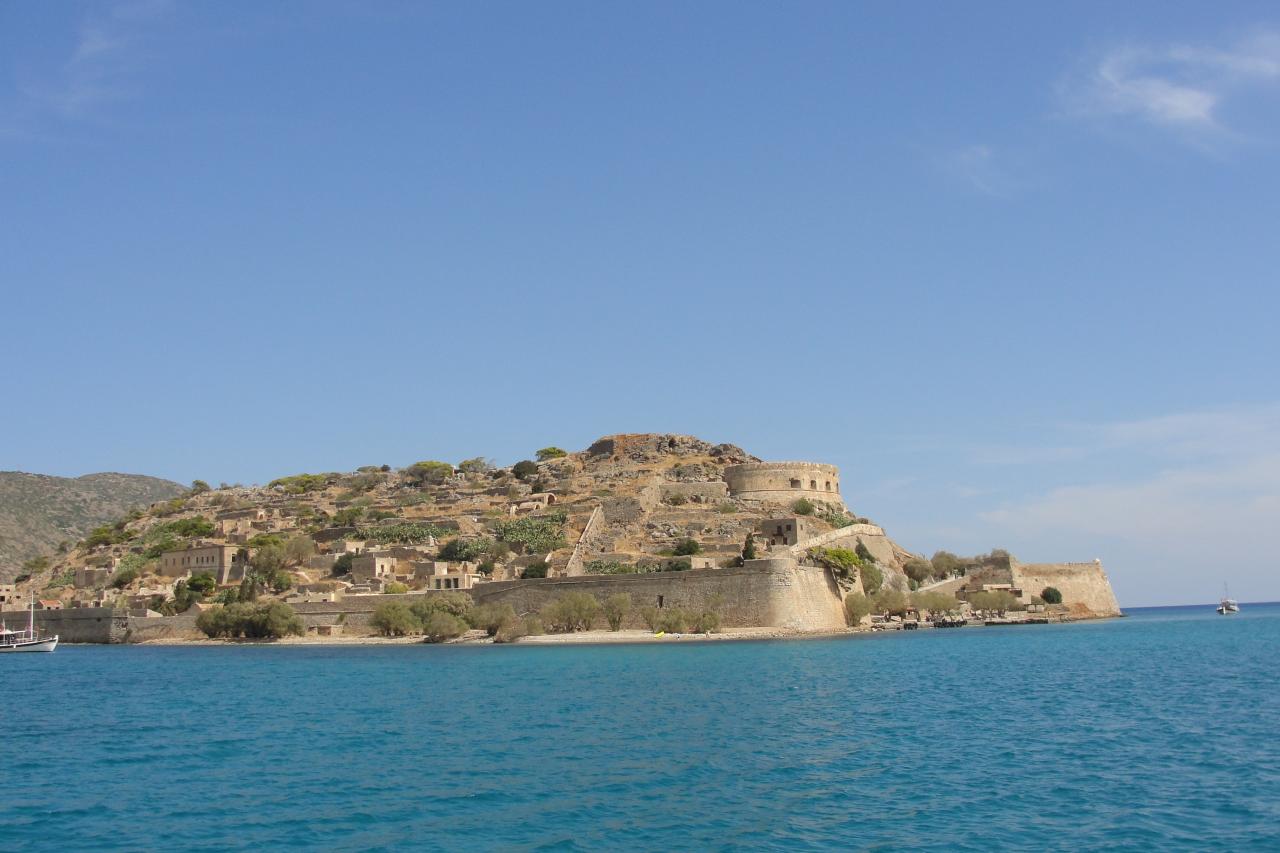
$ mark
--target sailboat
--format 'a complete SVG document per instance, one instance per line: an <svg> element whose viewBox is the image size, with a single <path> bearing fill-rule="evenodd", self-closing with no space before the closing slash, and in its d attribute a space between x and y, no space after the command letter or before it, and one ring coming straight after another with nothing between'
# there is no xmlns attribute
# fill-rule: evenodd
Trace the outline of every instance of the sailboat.
<svg viewBox="0 0 1280 853"><path fill-rule="evenodd" d="M34 615L34 594L30 602L29 623L26 630L10 630L4 623L0 621L0 653L15 652L51 652L55 650L59 639L58 634L51 637L43 637L38 634L35 628Z"/></svg>
<svg viewBox="0 0 1280 853"><path fill-rule="evenodd" d="M1230 597L1226 584L1224 584L1224 593L1219 605L1216 609L1216 612L1221 615L1228 615L1240 612L1239 603Z"/></svg>

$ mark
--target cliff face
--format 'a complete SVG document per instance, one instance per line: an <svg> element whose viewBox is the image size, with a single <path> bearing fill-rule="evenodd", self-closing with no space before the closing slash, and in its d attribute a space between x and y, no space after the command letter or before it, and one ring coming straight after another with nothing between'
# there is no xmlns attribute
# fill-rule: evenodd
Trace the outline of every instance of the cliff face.
<svg viewBox="0 0 1280 853"><path fill-rule="evenodd" d="M1064 605L1073 616L1084 617L1117 616L1121 614L1119 605L1101 562L1021 564L1014 560L1011 567L1014 585L1031 594L1038 595L1045 587L1054 587L1062 593Z"/></svg>
<svg viewBox="0 0 1280 853"><path fill-rule="evenodd" d="M76 542L95 527L118 519L130 510L178 496L186 490L177 483L152 477L114 473L98 473L75 478L65 478L19 472L0 472L0 581L8 581L19 573L24 562L35 557L52 554L61 542Z"/></svg>

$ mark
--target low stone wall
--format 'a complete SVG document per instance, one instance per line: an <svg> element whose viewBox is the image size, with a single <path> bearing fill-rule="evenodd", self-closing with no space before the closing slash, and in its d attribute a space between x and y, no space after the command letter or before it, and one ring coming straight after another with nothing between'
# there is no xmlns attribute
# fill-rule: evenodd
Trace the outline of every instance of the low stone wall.
<svg viewBox="0 0 1280 853"><path fill-rule="evenodd" d="M1022 564L1015 561L1012 565L1013 585L1022 589L1026 595L1039 595L1044 588L1050 586L1057 588L1063 594L1063 603L1072 614L1088 616L1118 616L1121 611L1107 575L1100 562L1076 563L1052 563Z"/></svg>
<svg viewBox="0 0 1280 853"><path fill-rule="evenodd" d="M535 613L555 599L569 592L585 592L601 600L621 592L631 596L632 608L624 627L645 628L638 612L645 607L696 609L715 606L725 627L774 627L810 631L833 630L844 626L842 605L838 588L822 568L797 566L791 558L752 561L745 567L627 575L590 575L483 584L470 591L478 603L510 604L521 615Z"/></svg>
<svg viewBox="0 0 1280 853"><path fill-rule="evenodd" d="M114 643L123 642L128 629L128 617L126 611L107 608L74 608L61 610L36 610L35 623L38 631L45 635L57 635L61 643ZM25 629L28 623L28 613L18 611L6 611L3 615L4 622L10 629Z"/></svg>

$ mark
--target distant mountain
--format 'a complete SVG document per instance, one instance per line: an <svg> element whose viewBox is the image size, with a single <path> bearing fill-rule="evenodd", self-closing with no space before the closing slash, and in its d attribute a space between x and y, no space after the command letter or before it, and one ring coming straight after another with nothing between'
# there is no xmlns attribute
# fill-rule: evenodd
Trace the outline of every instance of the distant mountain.
<svg viewBox="0 0 1280 853"><path fill-rule="evenodd" d="M97 526L117 520L130 510L183 494L187 488L177 483L154 477L115 473L100 473L71 478L16 472L0 472L0 581L8 581L18 574L23 563L29 559L54 552L61 542L76 542Z"/></svg>

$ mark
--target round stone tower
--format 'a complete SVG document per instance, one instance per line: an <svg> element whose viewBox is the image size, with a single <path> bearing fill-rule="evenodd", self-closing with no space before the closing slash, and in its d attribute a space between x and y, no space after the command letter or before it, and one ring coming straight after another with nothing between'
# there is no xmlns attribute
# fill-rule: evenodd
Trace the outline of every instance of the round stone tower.
<svg viewBox="0 0 1280 853"><path fill-rule="evenodd" d="M800 498L843 505L843 499L840 494L839 471L834 465L808 462L755 462L727 466L723 469L730 496L751 500L789 504Z"/></svg>

